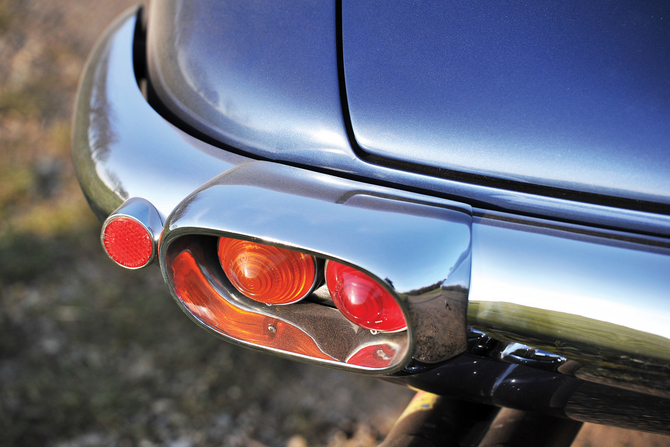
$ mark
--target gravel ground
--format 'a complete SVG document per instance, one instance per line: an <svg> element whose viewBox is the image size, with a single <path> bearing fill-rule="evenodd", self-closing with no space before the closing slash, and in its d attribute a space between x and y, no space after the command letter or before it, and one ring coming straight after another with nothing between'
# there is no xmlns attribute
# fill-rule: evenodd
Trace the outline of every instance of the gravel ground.
<svg viewBox="0 0 670 447"><path fill-rule="evenodd" d="M75 88L86 57L105 25L133 2L0 0L0 241L0 446L196 446L374 446L382 439L413 394L408 390L366 377L302 365L235 347L206 334L187 319L168 295L157 267L141 273L122 271L104 257L98 241L100 224L91 214L78 188L69 160L69 123ZM577 445L670 446L668 438L588 425L581 431Z"/></svg>

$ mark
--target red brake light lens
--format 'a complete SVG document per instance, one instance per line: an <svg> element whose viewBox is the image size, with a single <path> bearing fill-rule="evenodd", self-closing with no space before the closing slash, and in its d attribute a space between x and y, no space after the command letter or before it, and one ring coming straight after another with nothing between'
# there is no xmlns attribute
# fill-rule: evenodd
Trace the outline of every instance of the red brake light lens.
<svg viewBox="0 0 670 447"><path fill-rule="evenodd" d="M380 368L388 367L393 359L396 353L394 348L386 344L377 344L363 347L352 355L347 361L347 363L365 367Z"/></svg>
<svg viewBox="0 0 670 447"><path fill-rule="evenodd" d="M407 325L401 309L398 304L386 289L382 287L379 283L362 272L351 267L332 261L328 261L326 271L326 280L329 291L335 304L345 317L356 324L367 329L388 332L393 332L406 329Z"/></svg>
<svg viewBox="0 0 670 447"><path fill-rule="evenodd" d="M151 235L147 229L139 222L129 218L119 217L108 222L103 232L102 241L105 249L110 257L118 264L124 267L133 269L142 267L148 263L153 254L153 243Z"/></svg>
<svg viewBox="0 0 670 447"><path fill-rule="evenodd" d="M311 255L268 245L259 244L237 239L223 237L219 238L218 252L220 263L227 277L236 288L246 296L256 301L268 304L289 304L299 301L310 293L314 284L316 275L315 260Z"/></svg>

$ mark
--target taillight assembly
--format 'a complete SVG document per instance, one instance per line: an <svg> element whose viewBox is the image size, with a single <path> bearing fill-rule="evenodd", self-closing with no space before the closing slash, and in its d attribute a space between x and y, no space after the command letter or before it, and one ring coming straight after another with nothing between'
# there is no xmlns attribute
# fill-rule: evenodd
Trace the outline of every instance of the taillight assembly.
<svg viewBox="0 0 670 447"><path fill-rule="evenodd" d="M223 339L313 363L378 374L392 374L411 364L413 371L448 360L467 349L467 304L470 270L472 209L467 204L353 181L277 163L256 161L239 164L204 183L169 213L160 240L160 264L165 279L177 303L199 325Z"/></svg>
<svg viewBox="0 0 670 447"><path fill-rule="evenodd" d="M306 297L316 286L316 259L312 256L301 252L264 244L226 237L220 237L218 243L218 257L222 268L228 279L237 290L252 300L270 305L281 305L294 303ZM334 304L347 319L362 328L376 332L395 332L405 330L407 326L401 307L384 287L370 276L355 268L331 260L327 262L325 275L329 292Z"/></svg>
<svg viewBox="0 0 670 447"><path fill-rule="evenodd" d="M471 208L466 204L355 182L280 164L259 161L244 163L214 177L174 207L168 197L158 195L163 212L169 213L165 219L146 199L131 198L109 216L103 226L102 243L111 259L127 268L141 268L159 257L162 274L176 302L198 325L226 340L304 361L364 372L391 374L410 364L414 370L445 361L467 350L467 317L471 254ZM185 175L179 189L195 187Z"/></svg>
<svg viewBox="0 0 670 447"><path fill-rule="evenodd" d="M359 270L331 260L327 262L304 252L268 244L230 237L186 236L171 245L166 256L168 278L181 305L198 322L216 333L240 342L309 358L372 370L386 370L397 365L406 355L409 342L403 310L391 293L375 279ZM324 281L323 268L328 265L328 286L321 287ZM319 298L307 299L317 287ZM332 283L332 300L325 298Z"/></svg>

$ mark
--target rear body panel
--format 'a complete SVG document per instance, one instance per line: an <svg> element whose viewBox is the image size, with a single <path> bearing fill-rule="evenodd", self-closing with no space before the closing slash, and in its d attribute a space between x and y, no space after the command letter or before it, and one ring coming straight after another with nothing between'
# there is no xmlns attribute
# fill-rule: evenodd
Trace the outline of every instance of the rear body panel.
<svg viewBox="0 0 670 447"><path fill-rule="evenodd" d="M343 1L343 50L347 100L355 140L364 152L391 159L453 171L582 192L670 204L670 69L670 5L666 2L617 1L608 3L575 1L555 3L487 3L463 1L445 3L369 2Z"/></svg>

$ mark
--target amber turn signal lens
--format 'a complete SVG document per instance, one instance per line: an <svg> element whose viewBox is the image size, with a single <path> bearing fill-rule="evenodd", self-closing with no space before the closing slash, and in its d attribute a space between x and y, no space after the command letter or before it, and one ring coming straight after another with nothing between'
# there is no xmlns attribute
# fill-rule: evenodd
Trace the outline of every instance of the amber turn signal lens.
<svg viewBox="0 0 670 447"><path fill-rule="evenodd" d="M130 269L135 269L145 266L149 261L153 254L153 243L150 232L139 222L129 218L123 217L118 217L109 221L103 230L102 239L103 245L110 258L120 265Z"/></svg>
<svg viewBox="0 0 670 447"><path fill-rule="evenodd" d="M235 239L222 237L219 240L218 250L219 260L224 272L234 287L246 296L256 301L268 304L288 304L296 302L308 295L314 286L316 271L314 258L306 254L282 248Z"/></svg>
<svg viewBox="0 0 670 447"><path fill-rule="evenodd" d="M212 287L201 271L192 253L188 250L184 250L175 257L170 266L175 291L179 299L192 315L199 319L204 324L222 334L247 342L266 347L327 360L334 360L334 358L324 353L310 336L301 329L288 322L239 308L222 298Z"/></svg>
<svg viewBox="0 0 670 447"><path fill-rule="evenodd" d="M399 305L385 288L376 281L361 271L334 261L328 261L326 271L326 282L333 301L337 307L347 319L364 328L377 331L392 332L403 330L407 327L403 313Z"/></svg>

